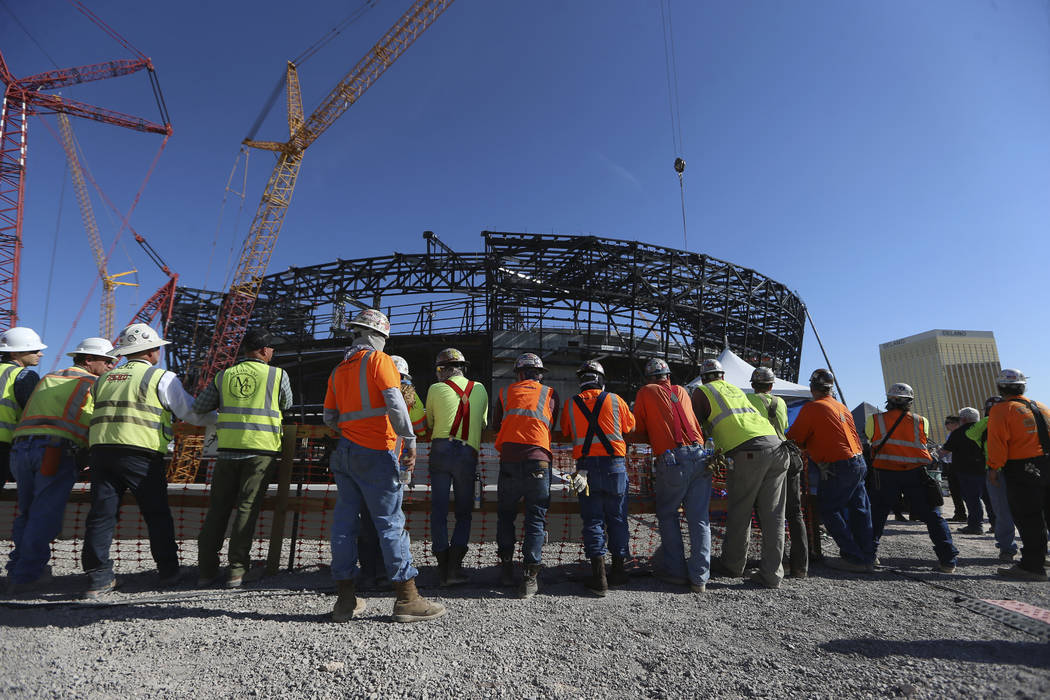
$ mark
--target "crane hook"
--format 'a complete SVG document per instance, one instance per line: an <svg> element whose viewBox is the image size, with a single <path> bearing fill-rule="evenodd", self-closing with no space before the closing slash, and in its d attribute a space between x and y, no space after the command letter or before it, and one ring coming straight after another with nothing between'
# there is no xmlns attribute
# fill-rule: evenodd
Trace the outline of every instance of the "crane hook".
<svg viewBox="0 0 1050 700"><path fill-rule="evenodd" d="M684 171L686 165L685 160L679 157L674 160L674 168L675 172L681 175Z"/></svg>

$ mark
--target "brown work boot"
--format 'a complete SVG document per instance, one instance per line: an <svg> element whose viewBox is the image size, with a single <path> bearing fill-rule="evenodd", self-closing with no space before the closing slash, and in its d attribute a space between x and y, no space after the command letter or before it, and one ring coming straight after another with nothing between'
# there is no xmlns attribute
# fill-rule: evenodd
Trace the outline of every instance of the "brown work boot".
<svg viewBox="0 0 1050 700"><path fill-rule="evenodd" d="M457 585L465 583L469 580L462 567L463 560L468 551L466 547L452 547L448 550L449 556L447 579L447 585Z"/></svg>
<svg viewBox="0 0 1050 700"><path fill-rule="evenodd" d="M449 557L449 550L434 553L437 560L438 584L439 586L443 587L448 585Z"/></svg>
<svg viewBox="0 0 1050 700"><path fill-rule="evenodd" d="M506 587L515 586L513 557L501 558L500 561L500 572L499 585Z"/></svg>
<svg viewBox="0 0 1050 700"><path fill-rule="evenodd" d="M525 575L523 580L519 587L519 598L524 599L528 599L534 596L538 591L538 574L541 568L540 564L528 564L525 568Z"/></svg>
<svg viewBox="0 0 1050 700"><path fill-rule="evenodd" d="M608 584L606 574L604 557L598 556L590 559L592 571L591 576L585 579L584 585L587 590L594 595L600 597L606 597L608 590Z"/></svg>
<svg viewBox="0 0 1050 700"><path fill-rule="evenodd" d="M446 612L445 606L439 603L431 602L420 596L416 588L414 578L406 581L393 583L396 596L393 611L393 618L396 623L408 623L432 619L443 616Z"/></svg>
<svg viewBox="0 0 1050 700"><path fill-rule="evenodd" d="M346 622L360 615L366 609L366 601L356 596L356 582L351 579L337 581L338 597L332 612L332 620L339 623Z"/></svg>
<svg viewBox="0 0 1050 700"><path fill-rule="evenodd" d="M608 586L613 587L622 586L628 584L628 575L625 569L625 557L613 555L612 560L612 565L607 578Z"/></svg>

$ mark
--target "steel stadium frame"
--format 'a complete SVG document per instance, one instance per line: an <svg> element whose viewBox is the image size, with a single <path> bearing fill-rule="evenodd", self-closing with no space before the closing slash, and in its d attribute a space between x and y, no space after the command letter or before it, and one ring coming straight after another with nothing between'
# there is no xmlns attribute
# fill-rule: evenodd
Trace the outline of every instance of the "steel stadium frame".
<svg viewBox="0 0 1050 700"><path fill-rule="evenodd" d="M449 248L431 232L423 232L427 252L336 261L291 269L265 277L252 321L285 339L273 363L290 371L299 405L289 413L306 422L317 422L328 376L347 345L347 325L359 308L381 308L391 319L392 337L386 351L406 357L419 387L434 380L433 359L443 347L459 347L472 363L470 377L490 383L493 392L511 380L513 359L523 351L537 352L551 368L549 380L575 387L573 369L585 359L600 359L606 367L609 388L631 398L644 381L642 371L648 358L662 357L671 365L674 381L685 382L696 376L700 362L728 347L752 364L769 366L783 379L797 381L806 314L803 301L783 284L750 269L706 255L638 242L588 236L482 232L484 251L463 253ZM207 349L223 294L180 287L171 323L168 365L192 385Z"/></svg>

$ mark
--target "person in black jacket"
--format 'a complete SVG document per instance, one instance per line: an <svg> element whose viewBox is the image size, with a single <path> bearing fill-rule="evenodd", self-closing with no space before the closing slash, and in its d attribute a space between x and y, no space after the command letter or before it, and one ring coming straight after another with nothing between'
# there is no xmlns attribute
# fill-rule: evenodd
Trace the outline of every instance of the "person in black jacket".
<svg viewBox="0 0 1050 700"><path fill-rule="evenodd" d="M940 452L951 454L952 471L959 483L960 491L968 513L966 526L957 530L964 534L982 534L984 512L981 502L989 503L986 482L986 466L983 449L966 436L967 429L981 417L976 408L966 407L959 412L960 424L950 433ZM989 518L994 520L994 515L989 507Z"/></svg>

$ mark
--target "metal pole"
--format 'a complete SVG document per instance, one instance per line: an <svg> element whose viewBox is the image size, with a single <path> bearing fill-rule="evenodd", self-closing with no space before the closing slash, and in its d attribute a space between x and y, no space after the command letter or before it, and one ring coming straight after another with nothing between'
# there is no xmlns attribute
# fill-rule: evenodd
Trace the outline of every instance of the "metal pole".
<svg viewBox="0 0 1050 700"><path fill-rule="evenodd" d="M820 347L822 353L829 370L835 378L835 384L839 394L840 399L844 405L846 403L846 399L839 383L837 374L835 374L816 328L813 322L807 306L803 304L804 309L808 320Z"/></svg>

